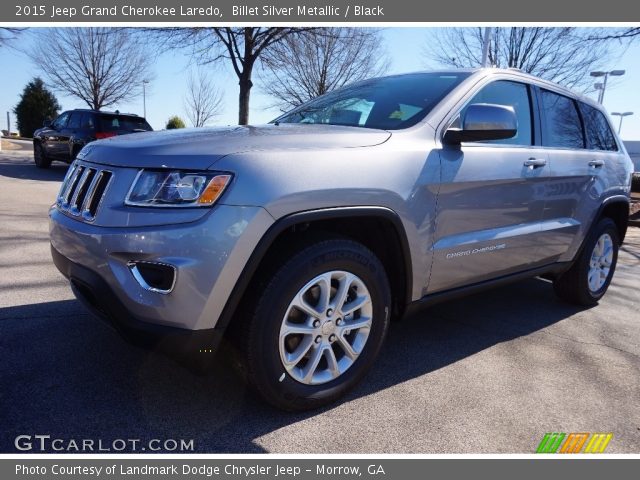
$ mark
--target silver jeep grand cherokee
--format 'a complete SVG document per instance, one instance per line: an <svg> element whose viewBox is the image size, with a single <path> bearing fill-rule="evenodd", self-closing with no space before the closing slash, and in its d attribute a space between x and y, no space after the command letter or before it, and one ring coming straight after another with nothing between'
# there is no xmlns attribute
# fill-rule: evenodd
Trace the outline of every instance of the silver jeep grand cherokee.
<svg viewBox="0 0 640 480"><path fill-rule="evenodd" d="M223 333L238 348L249 384L270 403L289 410L313 408L340 397L366 374L379 351L390 321L412 308L529 276L552 278L557 295L580 305L594 305L609 287L627 225L632 164L601 106L554 84L516 71L484 69L406 74L364 81L319 97L278 118L269 125L141 133L95 142L85 147L71 167L49 216L52 254L57 267L68 278L77 297L129 337L199 355L218 350Z"/></svg>

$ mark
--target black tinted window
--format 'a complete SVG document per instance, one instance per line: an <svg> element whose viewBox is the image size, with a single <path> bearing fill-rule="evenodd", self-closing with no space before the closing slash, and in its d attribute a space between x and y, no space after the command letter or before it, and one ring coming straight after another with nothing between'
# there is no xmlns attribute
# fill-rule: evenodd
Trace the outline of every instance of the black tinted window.
<svg viewBox="0 0 640 480"><path fill-rule="evenodd" d="M70 117L67 127L67 128L78 129L80 128L82 114L79 112L73 112Z"/></svg>
<svg viewBox="0 0 640 480"><path fill-rule="evenodd" d="M545 125L545 136L543 142L545 146L565 148L584 148L584 138L580 118L574 101L569 98L543 89L541 93L542 107L544 111Z"/></svg>
<svg viewBox="0 0 640 480"><path fill-rule="evenodd" d="M153 130L143 117L132 116L130 115L108 114L101 114L100 119L102 131L108 132L115 131L121 132L124 131L130 132L143 131L148 131Z"/></svg>
<svg viewBox="0 0 640 480"><path fill-rule="evenodd" d="M85 112L82 116L81 124L81 128L86 129L92 130L95 129L94 117L94 113Z"/></svg>
<svg viewBox="0 0 640 480"><path fill-rule="evenodd" d="M482 143L493 143L517 145L532 145L531 110L531 106L528 88L525 84L509 81L496 81L484 87L469 101L467 105L479 103L485 103L509 106L513 107L518 121L518 130L516 136L508 139L503 139L484 142ZM462 112L464 116L465 107Z"/></svg>
<svg viewBox="0 0 640 480"><path fill-rule="evenodd" d="M421 73L371 79L356 83L323 95L302 105L280 117L275 121L282 123L322 124L339 125L391 130L407 128L416 124L426 116L435 105L439 102L469 74L465 73Z"/></svg>
<svg viewBox="0 0 640 480"><path fill-rule="evenodd" d="M65 127L69 118L69 112L65 112L59 116L52 125L53 128L57 130L61 129Z"/></svg>
<svg viewBox="0 0 640 480"><path fill-rule="evenodd" d="M617 147L614 135L603 113L595 108L580 102L579 104L585 126L587 141L587 145L589 149L616 151Z"/></svg>

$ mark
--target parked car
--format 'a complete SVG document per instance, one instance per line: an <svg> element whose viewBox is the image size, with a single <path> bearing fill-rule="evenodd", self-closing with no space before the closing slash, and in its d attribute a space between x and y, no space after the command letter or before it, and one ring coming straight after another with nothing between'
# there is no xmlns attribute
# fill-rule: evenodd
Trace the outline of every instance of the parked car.
<svg viewBox="0 0 640 480"><path fill-rule="evenodd" d="M34 159L36 166L40 168L48 168L54 160L61 161L69 163L75 159L79 151L89 142L114 136L138 132L151 131L151 127L144 118L130 113L111 112L83 109L77 109L64 112L53 121L45 121L43 127L35 131L33 139Z"/></svg>
<svg viewBox="0 0 640 480"><path fill-rule="evenodd" d="M509 282L540 275L551 280L560 298L581 305L595 305L608 289L627 226L632 164L600 105L555 84L513 70L483 69L415 73L367 80L321 96L285 114L268 125L156 132L119 137L85 146L70 169L49 216L53 261L70 282L76 296L97 314L131 337L208 357L219 348L223 335L241 353L241 367L250 385L270 403L288 410L308 409L334 401L361 380L380 351L390 321L416 308Z"/></svg>
<svg viewBox="0 0 640 480"><path fill-rule="evenodd" d="M636 192L640 192L640 141L627 141L623 143L634 165L634 171L632 183L632 191Z"/></svg>

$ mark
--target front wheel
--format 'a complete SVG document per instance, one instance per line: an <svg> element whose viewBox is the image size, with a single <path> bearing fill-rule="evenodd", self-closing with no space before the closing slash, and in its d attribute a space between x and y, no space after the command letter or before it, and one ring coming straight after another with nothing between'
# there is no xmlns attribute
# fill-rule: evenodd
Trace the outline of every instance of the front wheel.
<svg viewBox="0 0 640 480"><path fill-rule="evenodd" d="M616 267L620 242L617 226L610 218L602 218L594 227L587 238L583 249L570 269L554 281L554 289L557 295L564 300L578 305L589 306L595 305L600 300L607 290L611 282Z"/></svg>
<svg viewBox="0 0 640 480"><path fill-rule="evenodd" d="M296 254L277 271L261 294L254 312L244 333L248 337L245 352L246 369L248 381L263 398L275 406L288 410L306 410L327 404L343 395L363 377L373 363L384 340L389 322L390 302L390 290L384 267L376 256L363 245L349 240L333 239L313 244Z"/></svg>
<svg viewBox="0 0 640 480"><path fill-rule="evenodd" d="M41 143L35 141L34 146L34 160L36 167L45 169L50 167L51 163L52 163L51 159L47 156Z"/></svg>

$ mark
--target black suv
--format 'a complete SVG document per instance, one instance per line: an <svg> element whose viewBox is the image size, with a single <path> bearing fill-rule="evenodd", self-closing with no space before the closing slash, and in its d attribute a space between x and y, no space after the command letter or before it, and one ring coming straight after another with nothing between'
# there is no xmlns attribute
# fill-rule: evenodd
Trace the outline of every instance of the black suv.
<svg viewBox="0 0 640 480"><path fill-rule="evenodd" d="M82 109L76 109L62 113L54 122L46 120L42 129L35 130L33 140L35 165L40 168L48 168L53 160L63 161L69 163L73 161L83 146L92 141L119 135L137 132L152 131L151 127L144 118L134 114L125 114L118 111L110 112Z"/></svg>

